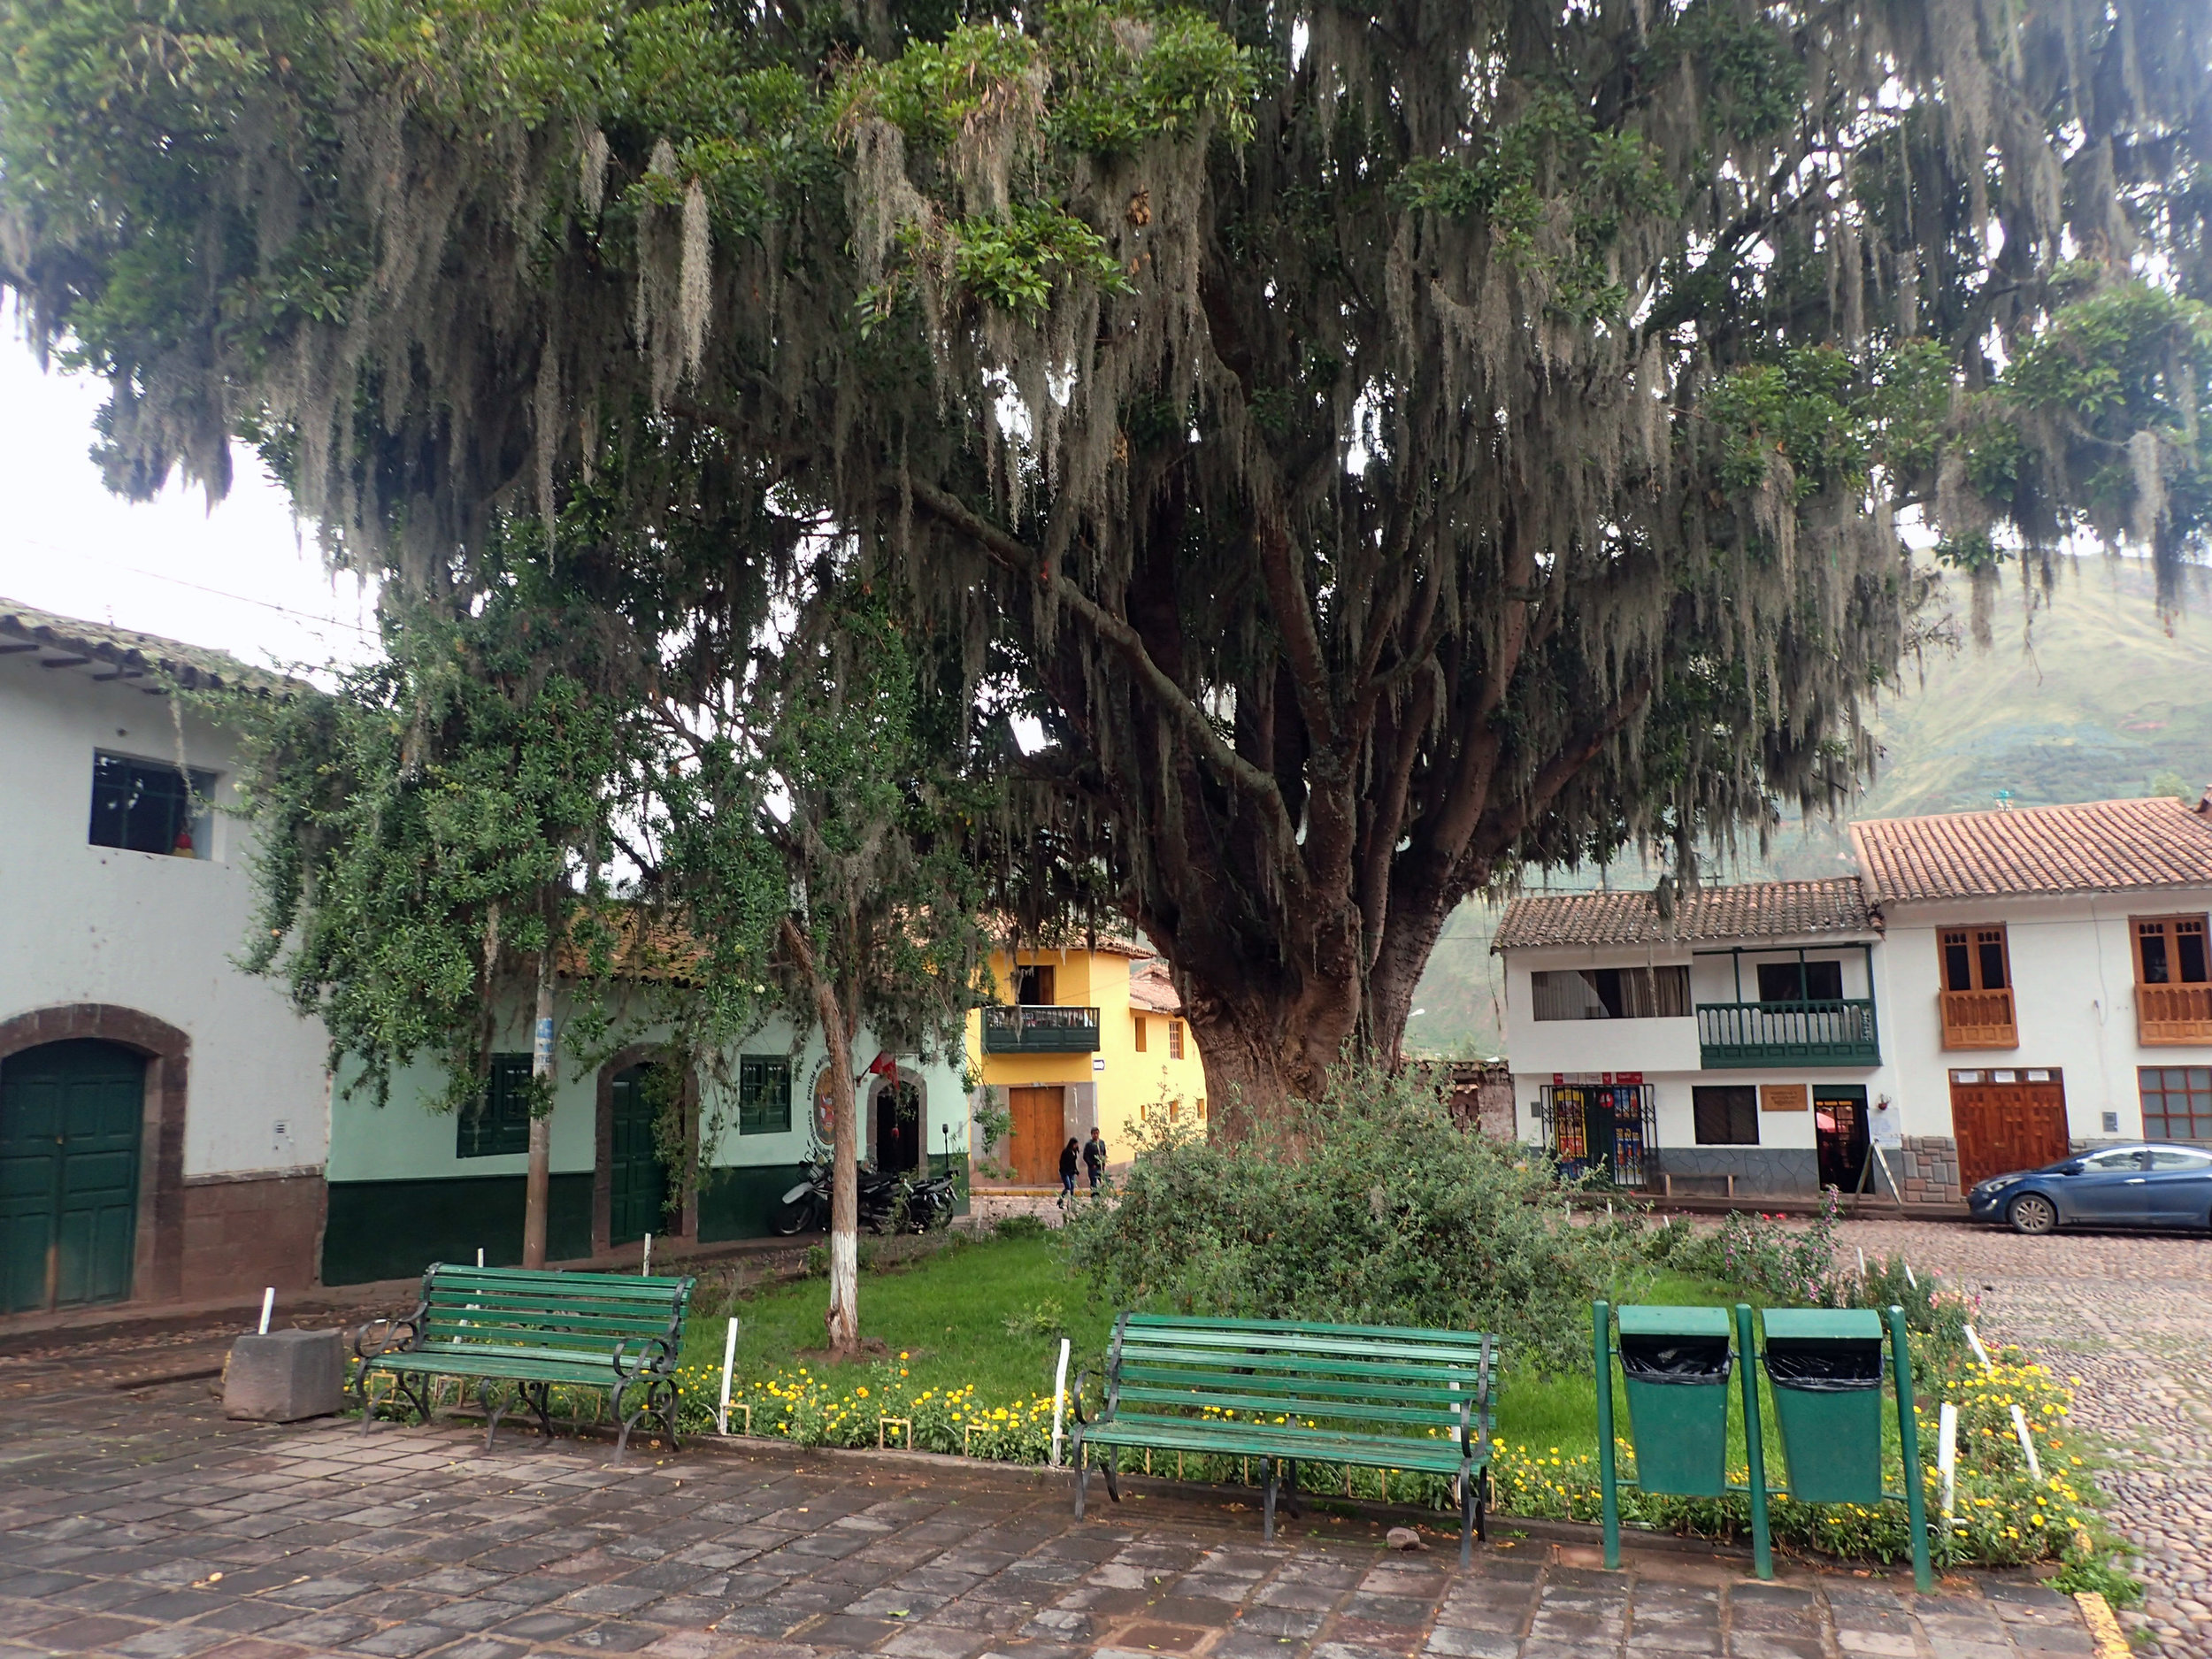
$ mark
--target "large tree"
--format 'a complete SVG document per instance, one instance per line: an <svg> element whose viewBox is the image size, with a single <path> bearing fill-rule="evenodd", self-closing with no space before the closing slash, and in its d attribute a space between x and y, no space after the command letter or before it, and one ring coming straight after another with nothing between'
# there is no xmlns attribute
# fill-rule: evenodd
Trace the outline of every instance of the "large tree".
<svg viewBox="0 0 2212 1659"><path fill-rule="evenodd" d="M2205 142L2212 123L2212 15L2196 0L1950 0L1250 3L680 0L182 0L156 19L128 0L24 0L0 19L1 278L24 297L34 338L111 376L111 476L142 490L179 465L219 488L231 433L254 433L341 557L395 571L405 588L466 588L501 506L622 480L611 506L649 560L676 478L764 516L809 511L872 549L919 618L956 625L974 696L1046 734L1015 754L1032 861L1100 892L1171 960L1226 1120L1302 1091L1348 1046L1394 1053L1419 972L1452 906L1520 867L1670 841L1679 848L1844 795L1871 759L1857 716L1909 641L1923 587L1896 515L1929 523L1944 562L1978 573L2088 529L2175 562L2200 545L2212 505L2198 411L2212 390ZM678 606L718 614L710 569Z"/></svg>

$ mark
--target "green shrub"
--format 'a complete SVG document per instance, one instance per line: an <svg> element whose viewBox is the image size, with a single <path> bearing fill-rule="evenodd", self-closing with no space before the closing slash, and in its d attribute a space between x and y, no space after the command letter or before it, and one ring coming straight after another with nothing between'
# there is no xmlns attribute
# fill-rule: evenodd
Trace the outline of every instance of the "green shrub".
<svg viewBox="0 0 2212 1659"><path fill-rule="evenodd" d="M997 1238L1012 1240L1041 1239L1048 1235L1051 1230L1041 1217L1026 1213L1009 1215L1002 1217L995 1224L994 1232Z"/></svg>
<svg viewBox="0 0 2212 1659"><path fill-rule="evenodd" d="M1422 1079L1355 1065L1333 1074L1322 1101L1295 1103L1266 1137L1233 1146L1161 1136L1140 1147L1118 1207L1086 1206L1066 1228L1073 1263L1116 1308L1153 1305L1206 1315L1483 1329L1505 1337L1510 1363L1588 1370L1588 1303L1638 1273L1638 1217L1571 1214L1548 1172L1518 1147L1463 1132Z"/></svg>
<svg viewBox="0 0 2212 1659"><path fill-rule="evenodd" d="M1008 1334L1017 1338L1057 1338L1066 1334L1066 1316L1063 1303L1058 1298L1048 1297L1039 1300L1025 1309L1005 1317L1002 1324Z"/></svg>

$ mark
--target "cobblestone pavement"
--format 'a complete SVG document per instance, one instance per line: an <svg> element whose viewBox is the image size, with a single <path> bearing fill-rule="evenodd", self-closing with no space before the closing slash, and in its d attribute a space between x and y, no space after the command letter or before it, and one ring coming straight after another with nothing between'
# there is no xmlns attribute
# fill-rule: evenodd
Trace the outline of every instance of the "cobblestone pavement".
<svg viewBox="0 0 2212 1659"><path fill-rule="evenodd" d="M2116 1466L2100 1472L2099 1480L2113 1500L2112 1520L2144 1553L2139 1569L2150 1588L2146 1609L2121 1617L2156 1636L2161 1652L2176 1659L2212 1659L2212 1239L2149 1234L2062 1233L2041 1239L1960 1225L1871 1220L1842 1224L1842 1245L1875 1256L1897 1254L1980 1298L1979 1333L2018 1345L2062 1374L2079 1377L2074 1417L2115 1448Z"/></svg>
<svg viewBox="0 0 2212 1659"><path fill-rule="evenodd" d="M1678 1550L1632 1550L1627 1571L1603 1572L1589 1548L1502 1540L1462 1573L1449 1542L1411 1555L1382 1548L1383 1517L1310 1514L1267 1545L1248 1507L1162 1485L1075 1525L1063 1478L917 1457L695 1447L611 1468L604 1441L537 1440L511 1429L488 1455L474 1428L249 1427L223 1421L196 1382L126 1394L47 1375L12 1390L0 1430L0 1653L111 1654L134 1659L294 1659L311 1653L455 1659L640 1653L659 1659L822 1659L865 1650L899 1659L1146 1659L1159 1654L1229 1659L1580 1659L1641 1653L1687 1659L2078 1659L2093 1645L2071 1602L2026 1578L1954 1578L1929 1598L1873 1573L1789 1571L1773 1586L1747 1580L1741 1560Z"/></svg>

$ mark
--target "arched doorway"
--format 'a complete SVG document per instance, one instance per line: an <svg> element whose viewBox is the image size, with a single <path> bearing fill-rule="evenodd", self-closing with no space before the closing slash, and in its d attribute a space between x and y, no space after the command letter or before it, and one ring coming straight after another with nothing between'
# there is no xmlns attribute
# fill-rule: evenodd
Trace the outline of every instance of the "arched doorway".
<svg viewBox="0 0 2212 1659"><path fill-rule="evenodd" d="M876 1133L876 1168L887 1172L912 1172L921 1168L923 1148L923 1094L918 1081L901 1076L895 1082L887 1080L879 1086L875 1098Z"/></svg>
<svg viewBox="0 0 2212 1659"><path fill-rule="evenodd" d="M130 1295L136 1248L147 1060L142 1054L113 1042L80 1038L27 1048L0 1059L0 1314L124 1300Z"/></svg>
<svg viewBox="0 0 2212 1659"><path fill-rule="evenodd" d="M671 1230L666 1209L671 1179L657 1140L657 1125L672 1102L672 1091L679 1086L666 1067L639 1063L614 1073L609 1086L608 1220L610 1246L637 1242L647 1233L664 1234Z"/></svg>

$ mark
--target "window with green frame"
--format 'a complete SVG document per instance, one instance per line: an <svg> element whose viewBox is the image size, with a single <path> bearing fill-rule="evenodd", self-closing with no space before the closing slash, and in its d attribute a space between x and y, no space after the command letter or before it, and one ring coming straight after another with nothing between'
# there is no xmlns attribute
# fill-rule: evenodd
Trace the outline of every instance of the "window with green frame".
<svg viewBox="0 0 2212 1659"><path fill-rule="evenodd" d="M741 1135L787 1133L791 1126L791 1062L787 1056L741 1056L739 1085L739 1131Z"/></svg>
<svg viewBox="0 0 2212 1659"><path fill-rule="evenodd" d="M457 1156L465 1158L526 1153L529 1141L532 1056L526 1054L494 1054L487 1086L473 1105L457 1113Z"/></svg>

